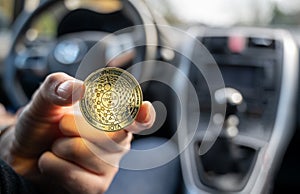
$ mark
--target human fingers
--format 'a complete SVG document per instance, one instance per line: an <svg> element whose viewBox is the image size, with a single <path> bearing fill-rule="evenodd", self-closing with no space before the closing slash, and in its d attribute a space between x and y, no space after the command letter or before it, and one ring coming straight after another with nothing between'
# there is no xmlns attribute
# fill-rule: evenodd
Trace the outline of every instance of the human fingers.
<svg viewBox="0 0 300 194"><path fill-rule="evenodd" d="M84 87L82 82L71 77L63 73L56 73L48 76L40 87L36 92L30 102L22 111L19 116L15 129L16 142L14 148L16 152L22 154L26 153L26 156L30 156L33 157L39 155L51 145L53 140L56 139L59 134L57 123L64 113L64 108L61 106L67 106L80 99L84 92Z"/></svg>
<svg viewBox="0 0 300 194"><path fill-rule="evenodd" d="M131 142L132 134L125 130L121 130L114 132L105 132L97 129L90 125L86 121L82 116L80 112L75 112L72 114L65 114L61 120L59 126L61 133L66 137L80 137L86 139L91 142L100 147L110 152L114 152L122 150L127 149L127 144Z"/></svg>
<svg viewBox="0 0 300 194"><path fill-rule="evenodd" d="M126 128L126 130L122 130L115 132L106 132L100 131L88 124L82 116L80 112L76 111L64 115L60 122L60 129L62 134L66 136L80 136L87 139L92 142L100 142L104 144L108 141L112 140L117 143L119 143L128 135L128 131L131 132L139 132L152 126L155 120L155 116L156 114L154 108L150 102L143 102L139 112L136 119L133 124Z"/></svg>
<svg viewBox="0 0 300 194"><path fill-rule="evenodd" d="M48 76L39 88L35 93L33 97L29 106L27 106L29 110L28 111L35 116L43 116L41 117L47 116L48 118L54 114L55 117L58 112L60 107L66 106L70 106L81 98L84 94L84 86L83 82L72 77L64 73L53 73Z"/></svg>
<svg viewBox="0 0 300 194"><path fill-rule="evenodd" d="M73 163L63 159L50 152L46 152L39 158L39 167L41 172L43 176L48 178L50 180L55 181L55 183L64 188L70 193L87 194L101 194L105 192L108 188L114 177L118 169L113 166L107 166L101 174L97 174L87 170Z"/></svg>
<svg viewBox="0 0 300 194"><path fill-rule="evenodd" d="M77 137L72 137L70 138L62 138L57 140L52 147L52 152L58 157L71 162L83 168L96 174L101 174L105 173L106 169L112 166L118 167L121 159L130 148L130 141L127 141L126 149L122 149L111 151L99 146L92 143L85 139Z"/></svg>
<svg viewBox="0 0 300 194"><path fill-rule="evenodd" d="M137 116L135 120L132 124L125 128L128 131L137 134L141 132L146 129L148 129L152 127L156 118L156 114L155 110L153 106L150 102L146 101L142 103L142 105Z"/></svg>

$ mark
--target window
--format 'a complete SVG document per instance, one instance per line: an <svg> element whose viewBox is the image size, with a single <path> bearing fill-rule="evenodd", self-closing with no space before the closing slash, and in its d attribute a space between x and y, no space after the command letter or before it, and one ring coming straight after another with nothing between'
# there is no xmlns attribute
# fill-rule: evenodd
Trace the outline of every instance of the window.
<svg viewBox="0 0 300 194"><path fill-rule="evenodd" d="M14 11L14 1L10 0L0 0L0 26L1 32L3 29L7 29L10 24L12 23L14 15L13 13Z"/></svg>

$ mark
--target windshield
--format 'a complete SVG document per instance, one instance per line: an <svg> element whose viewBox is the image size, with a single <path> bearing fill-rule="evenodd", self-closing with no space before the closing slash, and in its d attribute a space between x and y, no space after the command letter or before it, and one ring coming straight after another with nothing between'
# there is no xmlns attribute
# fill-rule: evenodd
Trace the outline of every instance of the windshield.
<svg viewBox="0 0 300 194"><path fill-rule="evenodd" d="M12 23L13 17L13 13L14 5L12 0L0 0L0 29L1 31L8 28L8 26Z"/></svg>
<svg viewBox="0 0 300 194"><path fill-rule="evenodd" d="M10 27L13 21L14 15L14 1L12 0L0 0L0 43L1 41L0 48L0 62L2 61L8 50L10 42Z"/></svg>
<svg viewBox="0 0 300 194"><path fill-rule="evenodd" d="M211 26L231 26L236 25L259 26L282 25L287 25L292 26L300 24L300 0L208 0L167 0L163 1L159 0L148 0L147 2L154 5L157 10L165 15L169 22L174 24L195 23ZM161 6L163 2L165 6Z"/></svg>

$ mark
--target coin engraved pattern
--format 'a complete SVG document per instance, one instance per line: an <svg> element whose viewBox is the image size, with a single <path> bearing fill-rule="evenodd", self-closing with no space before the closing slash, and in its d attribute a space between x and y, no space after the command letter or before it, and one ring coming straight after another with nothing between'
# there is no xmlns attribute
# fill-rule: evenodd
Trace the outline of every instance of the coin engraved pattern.
<svg viewBox="0 0 300 194"><path fill-rule="evenodd" d="M142 100L142 94L140 86L133 76L124 70L117 68L108 67L99 70L91 74L85 81L86 92L83 98L80 102L80 108L85 119L93 126L98 129L106 131L116 131L125 128L133 122L139 110Z"/></svg>

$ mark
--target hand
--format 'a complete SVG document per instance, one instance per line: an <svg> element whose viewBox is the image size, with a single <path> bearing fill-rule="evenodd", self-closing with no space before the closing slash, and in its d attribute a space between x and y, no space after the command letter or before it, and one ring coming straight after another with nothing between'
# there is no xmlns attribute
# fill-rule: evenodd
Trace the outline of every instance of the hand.
<svg viewBox="0 0 300 194"><path fill-rule="evenodd" d="M47 77L47 78L34 95L31 101L21 112L14 127L6 132L1 138L0 145L1 149L0 156L13 167L16 172L37 184L43 193L55 193L67 191L71 193L103 193L109 186L118 169L118 164L123 155L129 150L132 137L132 132L136 133L144 129L151 127L155 119L155 111L152 105L148 101L143 103L136 119L133 124L124 130L111 133L107 133L94 129L84 121L81 114L73 109L75 102L82 98L84 91L84 86L82 82L62 73L56 73Z"/></svg>
<svg viewBox="0 0 300 194"><path fill-rule="evenodd" d="M0 104L0 127L4 127L9 126L14 124L16 119L16 116L8 112L2 104Z"/></svg>

